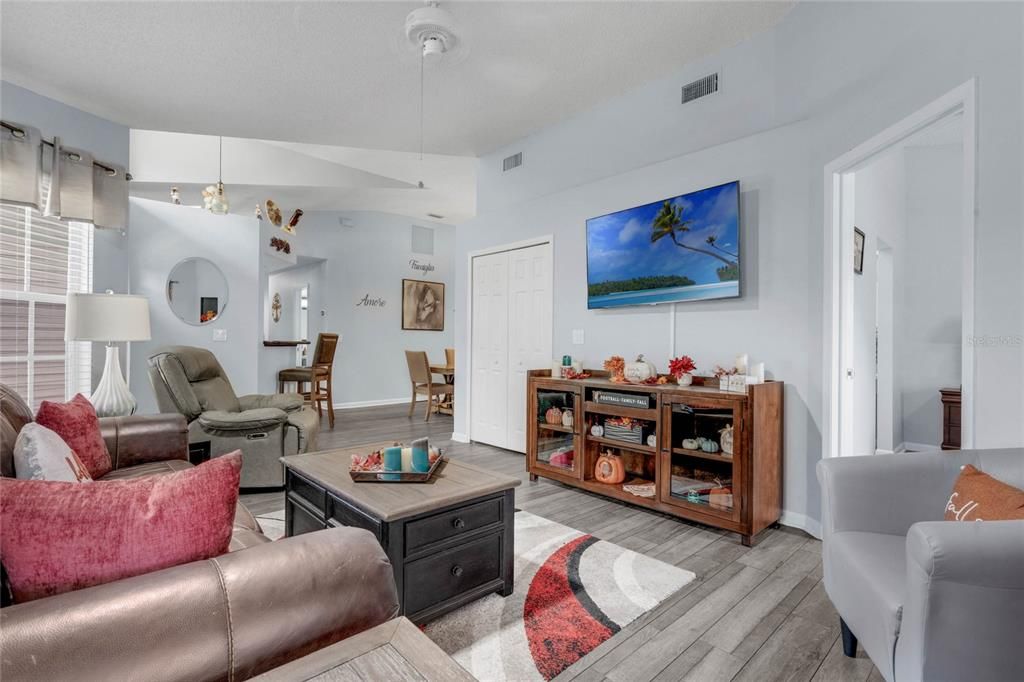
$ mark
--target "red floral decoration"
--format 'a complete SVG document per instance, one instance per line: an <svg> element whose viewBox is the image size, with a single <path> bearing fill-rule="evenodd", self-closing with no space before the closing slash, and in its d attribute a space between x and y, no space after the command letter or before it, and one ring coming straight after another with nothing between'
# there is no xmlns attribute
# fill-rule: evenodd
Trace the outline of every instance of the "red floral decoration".
<svg viewBox="0 0 1024 682"><path fill-rule="evenodd" d="M671 375L678 379L685 374L689 374L696 370L696 366L691 357L685 355L680 357L669 360L669 368Z"/></svg>

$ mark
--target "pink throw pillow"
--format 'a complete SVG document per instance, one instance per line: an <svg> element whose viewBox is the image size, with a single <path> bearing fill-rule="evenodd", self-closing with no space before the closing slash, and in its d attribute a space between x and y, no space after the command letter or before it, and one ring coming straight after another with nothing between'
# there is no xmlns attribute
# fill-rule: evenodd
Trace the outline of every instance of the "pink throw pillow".
<svg viewBox="0 0 1024 682"><path fill-rule="evenodd" d="M119 480L78 483L0 478L0 551L16 603L23 602L138 575L223 554L230 543L241 469L241 451L235 451L193 468L169 474Z"/></svg>
<svg viewBox="0 0 1024 682"><path fill-rule="evenodd" d="M37 423L57 433L74 452L85 466L93 479L99 479L112 469L111 460L101 433L97 416L93 406L82 394L77 394L74 398L66 403L42 402L36 416Z"/></svg>

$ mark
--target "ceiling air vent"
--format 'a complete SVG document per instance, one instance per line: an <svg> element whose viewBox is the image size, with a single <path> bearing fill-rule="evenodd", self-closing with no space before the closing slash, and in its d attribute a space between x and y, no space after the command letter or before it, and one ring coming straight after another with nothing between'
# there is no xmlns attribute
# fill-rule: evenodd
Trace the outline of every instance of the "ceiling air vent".
<svg viewBox="0 0 1024 682"><path fill-rule="evenodd" d="M522 165L523 161L523 153L520 152L507 157L503 161L503 172L506 172Z"/></svg>
<svg viewBox="0 0 1024 682"><path fill-rule="evenodd" d="M683 86L682 89L682 103L684 104L694 100L714 93L718 91L718 74L714 73Z"/></svg>

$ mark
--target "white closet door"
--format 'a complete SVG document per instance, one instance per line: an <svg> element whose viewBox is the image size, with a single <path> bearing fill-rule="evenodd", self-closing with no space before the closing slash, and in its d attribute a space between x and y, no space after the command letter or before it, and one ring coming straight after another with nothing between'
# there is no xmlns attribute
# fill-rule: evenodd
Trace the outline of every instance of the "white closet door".
<svg viewBox="0 0 1024 682"><path fill-rule="evenodd" d="M508 399L508 449L526 452L526 402L527 370L550 367L552 359L552 291L551 244L543 244L508 252L508 334L509 344Z"/></svg>
<svg viewBox="0 0 1024 682"><path fill-rule="evenodd" d="M508 445L508 316L508 252L477 257L473 259L472 343L471 434L473 440L504 448Z"/></svg>

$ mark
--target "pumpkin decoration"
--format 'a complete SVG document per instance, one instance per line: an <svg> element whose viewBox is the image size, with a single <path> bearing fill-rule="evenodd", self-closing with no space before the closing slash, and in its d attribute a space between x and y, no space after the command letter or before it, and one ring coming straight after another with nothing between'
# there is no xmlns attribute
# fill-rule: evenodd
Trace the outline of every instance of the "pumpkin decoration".
<svg viewBox="0 0 1024 682"><path fill-rule="evenodd" d="M700 444L697 439L688 438L682 440L682 446L684 449L695 450L699 449Z"/></svg>
<svg viewBox="0 0 1024 682"><path fill-rule="evenodd" d="M703 452L710 453L715 453L719 451L719 445L715 441L708 439L704 439L701 443L700 448Z"/></svg>
<svg viewBox="0 0 1024 682"><path fill-rule="evenodd" d="M574 419L574 415L572 410L564 410L561 417L561 422L562 426L569 428L573 426Z"/></svg>
<svg viewBox="0 0 1024 682"><path fill-rule="evenodd" d="M613 454L610 450L603 452L598 458L595 465L594 476L599 482L609 484L618 484L623 482L625 478L625 469L621 458Z"/></svg>
<svg viewBox="0 0 1024 682"><path fill-rule="evenodd" d="M562 425L562 411L557 407L550 407L545 414L545 420L547 424L556 425Z"/></svg>
<svg viewBox="0 0 1024 682"><path fill-rule="evenodd" d="M632 383L643 383L652 377L657 377L657 372L653 364L645 360L642 354L637 357L636 361L624 364L623 375L627 382Z"/></svg>
<svg viewBox="0 0 1024 682"><path fill-rule="evenodd" d="M603 426L599 424L593 424L590 429L591 435L599 438L603 436L604 432Z"/></svg>
<svg viewBox="0 0 1024 682"><path fill-rule="evenodd" d="M734 437L734 428L731 423L719 431L721 435L720 442L723 454L731 457L733 453Z"/></svg>

